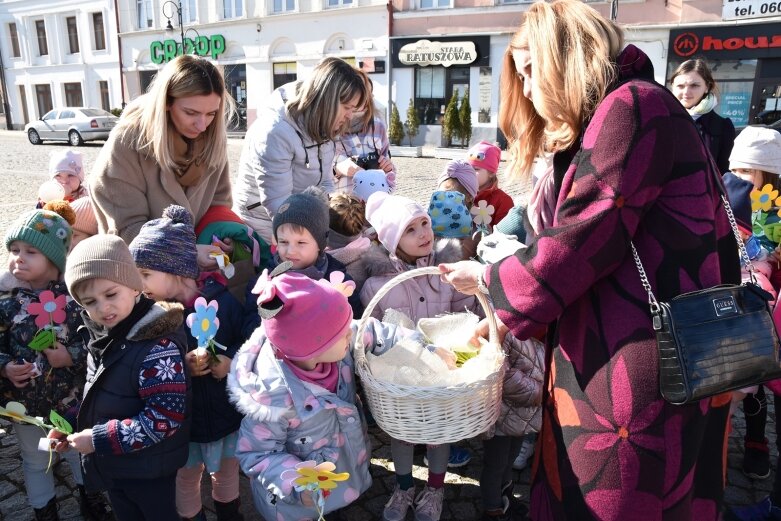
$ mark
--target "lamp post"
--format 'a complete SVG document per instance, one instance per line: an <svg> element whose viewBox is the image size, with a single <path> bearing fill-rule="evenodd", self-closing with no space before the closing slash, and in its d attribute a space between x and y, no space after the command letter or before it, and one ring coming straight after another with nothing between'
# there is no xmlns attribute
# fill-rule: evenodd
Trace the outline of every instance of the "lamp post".
<svg viewBox="0 0 781 521"><path fill-rule="evenodd" d="M185 31L183 24L183 10L181 0L167 0L162 5L162 10L163 14L167 19L166 31L172 32L174 28L172 24L172 18L176 15L180 31L180 42L182 51L182 54L186 54L185 35L187 32L192 31L199 37L198 31L193 28L189 28ZM166 14L166 8L170 9L170 14ZM195 46L193 43L193 50Z"/></svg>

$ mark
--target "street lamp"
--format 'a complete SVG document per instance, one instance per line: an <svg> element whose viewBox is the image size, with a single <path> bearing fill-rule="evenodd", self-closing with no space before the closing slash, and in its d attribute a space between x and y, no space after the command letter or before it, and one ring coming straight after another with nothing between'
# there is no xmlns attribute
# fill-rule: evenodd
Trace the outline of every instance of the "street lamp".
<svg viewBox="0 0 781 521"><path fill-rule="evenodd" d="M172 24L172 18L174 17L174 13L176 14L180 30L180 41L182 52L182 54L186 54L185 36L187 32L192 31L195 33L196 37L201 37L195 28L189 28L185 31L183 24L183 9L181 4L181 0L167 0L162 5L162 10L163 14L167 19L166 31L172 32L174 28ZM166 14L166 8L170 9L170 14ZM193 49L196 47L193 44Z"/></svg>

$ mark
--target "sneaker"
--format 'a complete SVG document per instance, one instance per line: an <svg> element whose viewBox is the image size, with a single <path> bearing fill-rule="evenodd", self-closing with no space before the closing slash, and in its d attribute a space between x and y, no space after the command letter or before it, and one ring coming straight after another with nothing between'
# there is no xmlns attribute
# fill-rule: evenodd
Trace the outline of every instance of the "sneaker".
<svg viewBox="0 0 781 521"><path fill-rule="evenodd" d="M781 521L781 509L773 504L769 496L757 503L740 507L730 507L728 514L725 518L730 521Z"/></svg>
<svg viewBox="0 0 781 521"><path fill-rule="evenodd" d="M536 441L536 437L532 436L526 436L523 440L520 451L513 464L513 468L517 470L523 470L527 465L529 460L533 454Z"/></svg>
<svg viewBox="0 0 781 521"><path fill-rule="evenodd" d="M414 486L406 490L401 490L397 484L393 493L393 494L385 506L383 513L383 521L403 521L406 517L407 511L412 505L415 491Z"/></svg>
<svg viewBox="0 0 781 521"><path fill-rule="evenodd" d="M448 464L448 468L458 468L467 465L471 461L472 455L470 450L465 448L460 448L451 444ZM428 461L427 456L424 455L424 464L428 466Z"/></svg>
<svg viewBox="0 0 781 521"><path fill-rule="evenodd" d="M442 510L444 494L444 488L434 488L426 486L417 497L415 500L415 521L439 521Z"/></svg>
<svg viewBox="0 0 781 521"><path fill-rule="evenodd" d="M767 437L762 442L752 441L745 441L745 448L743 464L743 472L749 477L755 479L766 479L770 474L770 461Z"/></svg>
<svg viewBox="0 0 781 521"><path fill-rule="evenodd" d="M502 497L503 503L502 509L485 510L483 517L483 521L511 521L511 518L509 510L510 508L510 504L509 499L505 496Z"/></svg>

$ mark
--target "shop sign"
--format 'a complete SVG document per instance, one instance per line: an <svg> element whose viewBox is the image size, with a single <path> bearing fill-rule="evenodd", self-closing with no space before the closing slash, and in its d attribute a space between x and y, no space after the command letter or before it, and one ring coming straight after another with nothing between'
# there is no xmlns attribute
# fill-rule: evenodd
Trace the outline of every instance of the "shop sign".
<svg viewBox="0 0 781 521"><path fill-rule="evenodd" d="M712 27L675 30L670 32L670 40L671 58L686 59L691 58L696 55L711 59L743 59L781 57L781 24L759 24L753 25Z"/></svg>
<svg viewBox="0 0 781 521"><path fill-rule="evenodd" d="M201 56L210 56L215 59L226 50L226 45L224 35L217 34L209 37L203 36L199 36L193 39L189 38L184 38L184 46L185 54L195 54ZM150 45L150 53L151 61L156 64L166 63L182 53L182 47L179 42L173 39L169 39L164 41L153 41Z"/></svg>
<svg viewBox="0 0 781 521"><path fill-rule="evenodd" d="M440 42L439 41L421 40L405 45L401 48L398 55L400 62L406 65L416 65L420 66L439 65L446 67L454 65L468 65L475 61L477 57L475 43L468 41Z"/></svg>
<svg viewBox="0 0 781 521"><path fill-rule="evenodd" d="M773 16L781 13L781 0L723 0L723 5L722 18L725 20L734 20Z"/></svg>

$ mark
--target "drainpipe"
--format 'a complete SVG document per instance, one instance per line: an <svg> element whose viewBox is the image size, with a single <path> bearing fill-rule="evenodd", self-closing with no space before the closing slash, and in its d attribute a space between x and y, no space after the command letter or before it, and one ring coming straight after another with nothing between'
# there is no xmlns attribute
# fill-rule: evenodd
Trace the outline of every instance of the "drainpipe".
<svg viewBox="0 0 781 521"><path fill-rule="evenodd" d="M12 116L9 109L8 101L8 97L9 93L7 88L4 65L2 56L2 52L0 52L0 86L3 92L2 100L3 110L5 115L6 121L6 129L11 130L13 125L12 124Z"/></svg>
<svg viewBox="0 0 781 521"><path fill-rule="evenodd" d="M388 20L388 56L387 65L388 99L386 121L390 122L390 118L392 110L393 97L392 74L392 54L393 50L392 46L393 26L393 11L392 0L388 0L387 4Z"/></svg>
<svg viewBox="0 0 781 521"><path fill-rule="evenodd" d="M119 17L118 0L114 0L114 5L116 26L117 34L118 56L120 77L121 99L121 108L124 109L126 105L125 96L125 87L123 71L122 49L121 45Z"/></svg>

